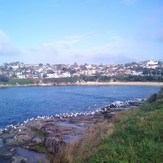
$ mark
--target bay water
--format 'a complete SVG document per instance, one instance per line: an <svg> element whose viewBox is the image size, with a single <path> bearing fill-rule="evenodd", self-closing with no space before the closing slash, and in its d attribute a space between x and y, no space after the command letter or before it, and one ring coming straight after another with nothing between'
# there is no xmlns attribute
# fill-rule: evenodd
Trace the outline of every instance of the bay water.
<svg viewBox="0 0 163 163"><path fill-rule="evenodd" d="M0 88L0 129L2 129L6 126L12 124L16 124L21 123L25 120L33 117L42 116L52 116L56 114L76 112L92 111L105 106L111 103L116 101L120 101L133 100L137 98L148 98L150 95L159 91L161 87L155 86L56 86L42 87L16 87Z"/></svg>

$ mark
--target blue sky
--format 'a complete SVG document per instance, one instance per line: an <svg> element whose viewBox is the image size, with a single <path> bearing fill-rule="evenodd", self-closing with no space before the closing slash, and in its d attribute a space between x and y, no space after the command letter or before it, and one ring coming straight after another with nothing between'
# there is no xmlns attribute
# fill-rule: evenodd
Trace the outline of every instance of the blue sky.
<svg viewBox="0 0 163 163"><path fill-rule="evenodd" d="M140 62L139 61L151 59L156 60L163 60L163 0L0 0L0 63L18 61L26 63L48 63L52 64L63 63L94 63L98 64L103 63L124 63L134 61Z"/></svg>

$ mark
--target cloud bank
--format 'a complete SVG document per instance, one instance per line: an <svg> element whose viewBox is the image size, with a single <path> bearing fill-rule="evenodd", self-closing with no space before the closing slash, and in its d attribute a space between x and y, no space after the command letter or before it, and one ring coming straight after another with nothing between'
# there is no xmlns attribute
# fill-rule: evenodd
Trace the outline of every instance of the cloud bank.
<svg viewBox="0 0 163 163"><path fill-rule="evenodd" d="M57 63L74 63L72 62L84 63L88 62L89 63L98 63L117 62L121 62L128 61L126 60L132 57L126 55L131 52L130 51L131 42L117 35L111 35L113 34L107 32L103 35L97 34L86 34L82 36L70 36L61 40L56 41L54 42L44 43L39 46L26 51L27 56L33 58L33 60L37 60L37 58L42 58L44 62ZM103 40L104 35L106 40L100 45L98 43L92 45L93 40Z"/></svg>
<svg viewBox="0 0 163 163"><path fill-rule="evenodd" d="M18 55L20 52L11 42L7 34L5 33L1 30L0 31L0 56L9 56Z"/></svg>
<svg viewBox="0 0 163 163"><path fill-rule="evenodd" d="M133 38L126 38L120 35L113 31L106 31L100 34L91 32L81 35L75 35L63 38L63 39L52 42L46 42L39 45L39 46L21 50L13 45L10 40L8 36L4 32L0 31L0 56L5 58L5 56L12 57L17 61L21 61L25 63L48 63L52 64L69 63L71 64L75 62L83 64L84 63L94 63L98 64L103 63L124 63L134 61L142 60L142 53L143 55L142 48L150 49L149 44L143 44L137 40ZM161 43L163 39L163 34L161 30L157 36Z"/></svg>

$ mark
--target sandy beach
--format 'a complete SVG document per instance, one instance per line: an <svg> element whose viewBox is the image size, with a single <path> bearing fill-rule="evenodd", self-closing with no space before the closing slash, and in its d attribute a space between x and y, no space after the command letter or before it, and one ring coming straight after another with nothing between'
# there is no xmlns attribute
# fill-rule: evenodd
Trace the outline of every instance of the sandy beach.
<svg viewBox="0 0 163 163"><path fill-rule="evenodd" d="M163 86L163 82L84 82L82 83L77 83L77 85L130 85L145 86Z"/></svg>
<svg viewBox="0 0 163 163"><path fill-rule="evenodd" d="M135 86L163 86L163 82L80 82L76 83L57 83L59 84L55 83L46 83L32 84L26 85L28 84L22 85L10 85L6 84L6 85L1 84L0 87L0 88L13 87L19 87L34 86L67 86L65 85L70 86L103 86L107 85L106 86L118 85Z"/></svg>

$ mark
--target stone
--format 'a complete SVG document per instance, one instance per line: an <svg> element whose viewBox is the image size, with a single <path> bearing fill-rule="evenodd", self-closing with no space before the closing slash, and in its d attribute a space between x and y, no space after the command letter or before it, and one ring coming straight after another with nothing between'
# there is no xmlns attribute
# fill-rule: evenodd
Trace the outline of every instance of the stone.
<svg viewBox="0 0 163 163"><path fill-rule="evenodd" d="M4 145L4 144L1 138L0 139L0 147L1 149Z"/></svg>
<svg viewBox="0 0 163 163"><path fill-rule="evenodd" d="M45 125L50 124L54 125L54 120L53 120L39 119L37 120L28 122L26 125L27 127L33 130L33 129L36 130L41 130Z"/></svg>
<svg viewBox="0 0 163 163"><path fill-rule="evenodd" d="M42 127L41 131L42 131L48 135L53 135L56 131L57 133L57 128L54 123L55 122L50 122L52 123L47 123Z"/></svg>
<svg viewBox="0 0 163 163"><path fill-rule="evenodd" d="M27 163L27 158L26 158L22 156L16 156L12 157L12 162L10 163Z"/></svg>
<svg viewBox="0 0 163 163"><path fill-rule="evenodd" d="M7 139L5 144L8 146L22 146L27 144L31 141L34 136L34 134L30 129L25 126L21 126L18 130L18 131L14 137L9 139Z"/></svg>
<svg viewBox="0 0 163 163"><path fill-rule="evenodd" d="M1 149L0 154L0 160L4 160L9 159L15 154L15 149L11 148L13 149Z"/></svg>
<svg viewBox="0 0 163 163"><path fill-rule="evenodd" d="M36 144L40 144L43 143L43 139L37 138L39 137L34 137L32 140L32 142Z"/></svg>
<svg viewBox="0 0 163 163"><path fill-rule="evenodd" d="M47 150L48 151L52 153L56 153L60 145L63 145L65 143L58 137L47 137L45 141L45 145Z"/></svg>
<svg viewBox="0 0 163 163"><path fill-rule="evenodd" d="M38 144L43 144L44 143L44 139L41 139L37 137L34 137L28 145L29 147L31 146L40 145Z"/></svg>

